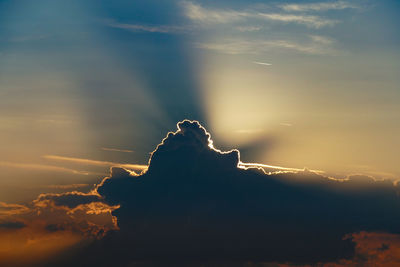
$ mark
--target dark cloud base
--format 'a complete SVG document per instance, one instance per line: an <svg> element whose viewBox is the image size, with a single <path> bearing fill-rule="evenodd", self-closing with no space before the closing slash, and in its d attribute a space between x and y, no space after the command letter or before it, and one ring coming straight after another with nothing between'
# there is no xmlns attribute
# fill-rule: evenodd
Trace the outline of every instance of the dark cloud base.
<svg viewBox="0 0 400 267"><path fill-rule="evenodd" d="M26 227L26 224L22 222L17 221L13 221L11 222L1 222L0 225L0 229L20 229Z"/></svg>
<svg viewBox="0 0 400 267"><path fill-rule="evenodd" d="M248 262L286 262L300 264L337 261L354 257L355 245L350 235L361 231L399 233L400 215L399 188L388 181L377 181L369 177L356 176L341 180L333 179L305 170L301 172L284 172L267 175L260 168L245 169L237 167L240 161L238 150L222 152L214 148L209 134L197 121L178 122L178 131L169 134L151 155L148 170L139 176L121 168L112 168L111 176L105 179L97 188L97 196L77 196L81 199L67 200L69 208L82 201L86 204L92 201L101 201L112 206L121 205L111 213L117 218L120 231L112 231L103 238L77 253L70 253L63 259L64 263L85 266L89 263L96 266L163 265L222 265L231 266ZM57 200L51 197L56 202L66 201L65 197Z"/></svg>

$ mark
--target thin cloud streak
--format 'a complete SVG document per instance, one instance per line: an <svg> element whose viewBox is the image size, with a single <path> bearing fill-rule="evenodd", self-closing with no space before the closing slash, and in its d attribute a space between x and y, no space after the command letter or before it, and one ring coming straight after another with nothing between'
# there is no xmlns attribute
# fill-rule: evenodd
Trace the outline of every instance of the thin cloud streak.
<svg viewBox="0 0 400 267"><path fill-rule="evenodd" d="M336 20L325 19L318 16L302 15L281 14L277 13L259 13L257 14L260 18L264 18L269 20L282 22L285 23L294 23L306 25L306 26L314 28L319 28L327 26L332 26L340 22Z"/></svg>
<svg viewBox="0 0 400 267"><path fill-rule="evenodd" d="M108 151L120 152L127 153L132 153L135 151L131 150L123 149L110 148L102 147L101 150Z"/></svg>
<svg viewBox="0 0 400 267"><path fill-rule="evenodd" d="M16 168L33 170L42 171L52 171L70 173L80 175L88 175L92 174L91 172L83 171L62 167L55 166L51 165L38 164L26 163L20 163L14 162L0 161L0 166Z"/></svg>
<svg viewBox="0 0 400 267"><path fill-rule="evenodd" d="M332 26L339 22L339 21L328 19L313 15L305 15L278 13L263 13L252 11L244 11L226 10L205 8L199 5L187 1L183 3L185 14L190 20L200 23L209 24L232 23L242 21L246 19L252 19L272 21L287 23L292 23L301 24L313 28L319 28L327 26Z"/></svg>
<svg viewBox="0 0 400 267"><path fill-rule="evenodd" d="M57 189L74 189L90 186L89 184L72 184L62 185L57 184L53 185L50 185L42 186L46 188Z"/></svg>
<svg viewBox="0 0 400 267"><path fill-rule="evenodd" d="M267 66L271 66L273 64L263 62L253 61L254 64L263 65Z"/></svg>
<svg viewBox="0 0 400 267"><path fill-rule="evenodd" d="M197 43L196 46L202 49L212 50L223 53L228 54L256 54L269 51L271 48L276 48L295 51L307 54L319 55L326 54L331 54L334 52L329 46L323 45L320 43L312 42L304 44L294 42L286 40L239 40L228 40L220 42L210 43Z"/></svg>
<svg viewBox="0 0 400 267"><path fill-rule="evenodd" d="M351 9L355 9L359 8L358 6L348 3L350 2L342 1L338 1L334 2L320 2L316 3L300 4L285 4L278 6L281 8L286 11L295 11L299 12L312 11L321 11L336 10Z"/></svg>
<svg viewBox="0 0 400 267"><path fill-rule="evenodd" d="M148 165L132 164L128 164L120 163L105 161L94 160L81 158L69 157L53 155L44 155L43 158L51 160L69 162L73 163L86 165L101 166L109 166L107 167L116 166L126 168L128 169L139 170L141 171L147 169Z"/></svg>
<svg viewBox="0 0 400 267"><path fill-rule="evenodd" d="M110 27L115 28L127 30L134 32L142 32L159 33L163 33L167 34L172 33L181 33L187 30L187 27L178 26L164 25L154 25L132 24L123 23L111 22L109 21L105 24Z"/></svg>

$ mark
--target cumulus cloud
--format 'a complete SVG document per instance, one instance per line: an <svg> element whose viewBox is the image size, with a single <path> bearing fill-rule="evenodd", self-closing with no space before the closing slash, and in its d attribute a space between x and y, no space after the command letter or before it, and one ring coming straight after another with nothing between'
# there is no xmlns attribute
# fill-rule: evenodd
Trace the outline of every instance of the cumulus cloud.
<svg viewBox="0 0 400 267"><path fill-rule="evenodd" d="M260 168L253 167L240 162L239 150L223 151L215 148L209 133L197 122L188 120L178 123L176 132L170 132L151 155L147 172L138 175L119 167L113 168L111 175L98 185L97 192L105 203L110 206L121 205L111 213L116 217L120 231L102 243L102 249L122 261L133 262L161 262L177 260L189 264L201 262L245 262L249 260L261 262L290 262L298 264L344 261L352 259L356 251L357 235L352 234L362 231L375 232L384 231L394 235L400 234L398 228L400 202L398 195L400 189L391 182L363 176L354 176L343 179L333 179L308 170L275 172L269 175ZM95 251L93 247L78 256L83 259ZM110 259L105 255L98 257L98 265Z"/></svg>
<svg viewBox="0 0 400 267"><path fill-rule="evenodd" d="M42 194L34 201L32 207L45 223L42 227L46 233L55 233L68 231L84 233L92 232L104 237L74 254L63 258L57 264L85 266L89 264L101 266L122 265L139 263L149 267L159 263L190 265L214 263L223 264L252 262L261 263L326 264L330 266L341 263L349 264L355 262L361 254L368 256L367 261L372 263L380 252L385 253L385 260L390 259L389 254L395 252L400 232L398 228L400 203L399 197L400 187L392 182L359 175L340 179L330 178L309 170L282 169L269 174L265 170L269 165L241 163L239 150L221 151L215 147L209 133L198 122L185 120L177 124L177 131L169 133L151 154L147 170L139 175L122 167L113 167L110 174L89 193L73 192L58 194ZM102 223L99 216L103 216L103 224L116 231L101 230ZM21 222L29 227L29 223L19 217ZM375 243L368 243L369 238L374 238Z"/></svg>

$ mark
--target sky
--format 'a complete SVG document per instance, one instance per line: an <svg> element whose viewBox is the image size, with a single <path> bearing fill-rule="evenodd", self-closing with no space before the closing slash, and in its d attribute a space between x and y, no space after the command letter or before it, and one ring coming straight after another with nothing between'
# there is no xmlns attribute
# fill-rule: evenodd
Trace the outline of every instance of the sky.
<svg viewBox="0 0 400 267"><path fill-rule="evenodd" d="M110 173L110 167L115 166L145 177L152 153L169 132L185 132L176 124L184 119L197 120L212 137L212 150L218 152L239 149L241 168L261 167L267 175L271 172L311 172L327 179L353 181L348 177L368 177L374 181L384 180L394 184L400 179L398 152L400 145L400 28L398 15L400 3L394 0L304 1L227 0L215 1L166 1L38 0L0 0L0 174L0 228L11 240L18 236L21 243L14 243L17 253L31 233L39 240L65 240L65 245L52 249L44 243L39 249L45 258L81 241L82 232L103 236L102 232L124 230L116 221L125 222L124 211L118 212L118 202L98 201L96 197L105 198L109 193L100 193L99 186ZM338 231L352 235L357 244L356 254L373 245L366 244L365 237L390 239L397 246L397 233L388 226L381 229L387 236L383 236L372 229L355 228ZM73 205L57 205L54 199L71 195L80 199ZM75 226L78 216L86 227L47 228L64 220ZM0 245L0 258L14 259L4 238ZM26 223L37 212L43 214L33 225ZM205 169L214 170L209 161L200 161ZM48 209L61 206L54 217ZM339 255L320 259L330 262ZM177 147L192 143L185 139ZM36 251L28 250L33 259Z"/></svg>

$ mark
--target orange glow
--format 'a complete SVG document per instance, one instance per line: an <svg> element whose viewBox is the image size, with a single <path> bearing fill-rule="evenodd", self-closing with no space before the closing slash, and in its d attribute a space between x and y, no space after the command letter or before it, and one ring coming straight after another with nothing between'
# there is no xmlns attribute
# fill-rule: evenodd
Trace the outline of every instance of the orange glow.
<svg viewBox="0 0 400 267"><path fill-rule="evenodd" d="M68 231L61 231L51 232L43 230L44 223L38 222L26 228L16 230L0 231L0 265L5 266L9 264L31 264L48 259L55 256L64 250L76 244L82 240L82 236L77 233L75 233Z"/></svg>

